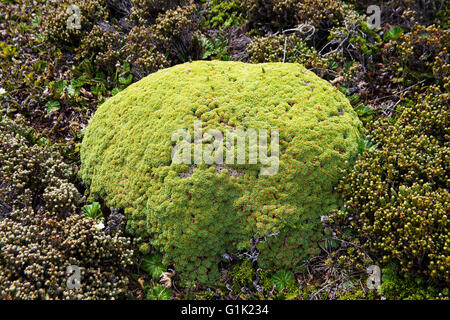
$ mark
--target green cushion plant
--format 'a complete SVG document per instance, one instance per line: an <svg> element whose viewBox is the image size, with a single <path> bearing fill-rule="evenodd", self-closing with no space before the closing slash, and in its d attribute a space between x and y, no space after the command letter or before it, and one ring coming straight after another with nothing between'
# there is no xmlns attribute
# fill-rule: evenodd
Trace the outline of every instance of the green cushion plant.
<svg viewBox="0 0 450 320"><path fill-rule="evenodd" d="M90 187L91 194L103 197L109 206L124 208L128 219L128 228L132 233L148 239L151 244L163 253L165 263L173 264L182 277L208 284L219 277L217 265L223 253L250 249L250 239L258 239L259 265L270 267L296 269L300 262L318 250L316 242L321 236L320 216L337 206L337 198L333 190L342 169L347 168L357 153L362 131L362 125L347 99L330 84L299 64L281 63L249 64L238 62L208 61L197 61L179 65L153 73L114 96L101 105L88 126L81 150L82 169L81 176ZM202 121L203 134L208 129L216 129L223 133L228 129L266 129L273 138L275 130L279 130L279 165L277 174L263 175L261 169L266 166L260 163L230 164L177 164L170 159L176 142L171 139L175 130L188 129L190 137L194 137L194 121ZM251 155L247 146L245 154L247 161Z"/></svg>

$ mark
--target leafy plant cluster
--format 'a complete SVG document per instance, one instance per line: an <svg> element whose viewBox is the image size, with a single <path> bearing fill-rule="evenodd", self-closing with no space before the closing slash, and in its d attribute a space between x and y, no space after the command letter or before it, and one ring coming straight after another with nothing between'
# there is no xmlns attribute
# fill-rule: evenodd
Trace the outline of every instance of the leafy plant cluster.
<svg viewBox="0 0 450 320"><path fill-rule="evenodd" d="M209 2L210 11L207 17L208 24L213 27L219 27L226 28L230 27L234 25L241 26L245 21L245 8L241 5L240 1L232 0L221 1L217 0L213 0Z"/></svg>

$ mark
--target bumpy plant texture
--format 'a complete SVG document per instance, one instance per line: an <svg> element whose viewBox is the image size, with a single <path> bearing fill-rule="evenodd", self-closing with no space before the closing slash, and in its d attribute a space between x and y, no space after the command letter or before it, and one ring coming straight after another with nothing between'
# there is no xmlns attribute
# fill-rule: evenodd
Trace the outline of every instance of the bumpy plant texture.
<svg viewBox="0 0 450 320"><path fill-rule="evenodd" d="M113 97L99 108L88 127L81 150L82 169L81 176L90 187L91 193L104 196L109 206L125 208L129 229L136 234L150 238L152 244L164 253L166 262L174 264L186 276L205 282L218 278L217 264L221 254L251 247L249 239L277 233L258 246L261 252L259 261L262 265L292 268L303 259L318 251L315 242L321 235L320 216L336 204L332 189L339 177L338 173L357 152L360 136L361 124L346 98L328 83L300 65L275 63L258 64L212 61L187 63L159 71L145 78ZM262 164L228 165L177 165L171 162L171 153L175 142L171 142L171 134L178 129L189 129L192 136L195 120L202 120L203 129L217 129L224 133L226 129L278 129L280 136L279 172L274 175L259 175Z"/></svg>
<svg viewBox="0 0 450 320"><path fill-rule="evenodd" d="M153 23L158 14L163 13L168 10L175 9L179 6L187 5L189 1L185 0L127 0L132 2L131 13L128 19L138 25L145 25Z"/></svg>
<svg viewBox="0 0 450 320"><path fill-rule="evenodd" d="M54 151L31 144L25 137L31 140L31 135L25 128L14 122L3 120L0 125L0 299L70 299L117 298L124 294L128 280L120 273L121 268L131 264L132 250L130 240L116 235L105 235L104 232L96 229L94 220L85 218L76 212L80 199L80 195L74 185L67 180L73 175L71 168L60 160L59 155ZM78 265L81 270L81 289L73 291L67 289L66 282L69 276L66 268L71 265Z"/></svg>
<svg viewBox="0 0 450 320"><path fill-rule="evenodd" d="M73 175L71 168L62 161L58 153L47 148L42 148L37 145L31 145L24 136L31 137L27 130L18 123L3 119L0 123L0 175L1 179L0 188L0 217L7 217L10 212L21 212L25 215L35 209L42 209L57 212L61 215L66 216L75 212L81 197L77 189L69 180Z"/></svg>
<svg viewBox="0 0 450 320"><path fill-rule="evenodd" d="M131 265L133 252L130 240L118 235L105 235L103 231L96 229L94 220L88 219L78 214L63 219L52 213L42 211L25 214L18 211L0 222L0 299L116 299L124 296L127 289L128 278L121 273L121 268ZM68 290L67 281L70 275L66 269L71 265L80 266L80 290Z"/></svg>
<svg viewBox="0 0 450 320"><path fill-rule="evenodd" d="M165 55L157 51L156 45L148 28L142 27L134 27L127 36L126 43L124 47L123 53L127 60L131 63L133 72L139 80L144 76L159 69L169 66L169 63L166 58Z"/></svg>
<svg viewBox="0 0 450 320"><path fill-rule="evenodd" d="M190 5L192 6L180 7L174 10L167 10L164 14L160 14L151 28L153 36L155 40L166 54L171 62L176 63L184 62L190 59L194 60L200 58L200 42L197 35L193 34L198 28L199 20L197 16L197 11L198 9L196 5Z"/></svg>
<svg viewBox="0 0 450 320"><path fill-rule="evenodd" d="M421 80L427 80L434 84L443 84L447 91L450 89L449 85L450 79L450 63L448 53L450 42L450 31L439 28L435 26L426 26L417 25L407 34L400 37L399 42L390 43L386 45L383 51L383 59L391 61L386 70L395 74L396 78L392 79L396 82L402 82L406 85L410 85L416 83Z"/></svg>
<svg viewBox="0 0 450 320"><path fill-rule="evenodd" d="M398 263L404 272L429 276L437 280L450 281L449 221L448 217L450 205L449 184L449 174L450 152L448 124L449 120L448 94L443 94L438 91L432 91L426 96L419 96L416 104L407 106L394 124L382 121L374 132L374 138L379 144L379 150L367 151L361 159L357 161L354 169L341 183L339 189L347 199L346 206L347 218L352 218L350 223L367 241L366 245L378 255L384 263L393 262Z"/></svg>
<svg viewBox="0 0 450 320"><path fill-rule="evenodd" d="M210 12L208 16L210 25L214 27L221 27L223 26L228 27L234 25L242 25L245 21L244 17L245 15L245 10L240 1L232 0L221 1L219 0L211 0L209 3Z"/></svg>
<svg viewBox="0 0 450 320"><path fill-rule="evenodd" d="M59 3L54 4L52 10L46 14L49 14L49 19L45 19L43 25L44 36L47 41L57 43L69 45L78 43L84 33L90 31L96 22L107 18L108 14L108 10L106 10L106 0L75 0L69 4L77 6L80 10L79 21L81 28L67 28L67 21L76 22L71 18L75 12L67 10L68 6L62 5Z"/></svg>

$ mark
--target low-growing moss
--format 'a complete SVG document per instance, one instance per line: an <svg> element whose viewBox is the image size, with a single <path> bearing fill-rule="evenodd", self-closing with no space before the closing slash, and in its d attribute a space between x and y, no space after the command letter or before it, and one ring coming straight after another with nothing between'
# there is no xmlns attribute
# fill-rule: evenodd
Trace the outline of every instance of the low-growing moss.
<svg viewBox="0 0 450 320"><path fill-rule="evenodd" d="M321 237L320 215L337 204L333 188L339 177L339 169L346 168L357 152L361 133L361 124L347 99L328 83L300 65L276 63L258 64L213 61L187 63L159 71L141 80L110 99L98 109L87 130L81 149L82 170L81 175L92 193L104 196L109 206L123 208L128 216L128 228L133 233L150 238L152 244L164 254L166 262L173 263L180 273L205 283L218 278L217 263L223 253L250 248L250 238L272 235L258 245L261 252L258 262L262 265L293 268L305 258L319 251L315 241ZM177 164L171 160L174 143L170 138L175 130L187 128L192 137L194 122L198 120L203 120L203 130L216 129L222 132L236 128L262 130L279 130L279 172L273 175L261 175L262 164L236 164L236 154L231 165L195 165ZM249 151L246 147L245 159L249 159Z"/></svg>
<svg viewBox="0 0 450 320"><path fill-rule="evenodd" d="M233 291L236 295L241 293L241 288L246 287L252 287L252 281L254 280L255 272L251 263L249 260L244 260L243 262L234 266L231 273L231 277L233 282Z"/></svg>

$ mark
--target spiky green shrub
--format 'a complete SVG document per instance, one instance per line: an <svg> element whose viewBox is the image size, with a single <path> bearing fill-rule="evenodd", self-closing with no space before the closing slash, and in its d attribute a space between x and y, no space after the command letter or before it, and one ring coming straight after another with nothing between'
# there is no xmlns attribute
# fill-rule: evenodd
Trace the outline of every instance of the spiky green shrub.
<svg viewBox="0 0 450 320"><path fill-rule="evenodd" d="M160 285L153 288L150 288L147 294L146 299L149 300L171 300L172 296L172 294L171 290L163 286L160 286Z"/></svg>
<svg viewBox="0 0 450 320"><path fill-rule="evenodd" d="M221 254L250 248L250 239L274 234L258 244L260 265L295 268L297 263L317 251L315 243L321 236L320 216L337 203L333 188L339 177L339 170L345 168L357 152L361 133L361 124L347 99L328 83L298 64L267 63L260 64L214 61L197 61L176 66L153 73L110 99L99 108L89 125L81 148L82 178L90 187L91 194L103 196L110 207L124 208L128 219L128 227L131 232L151 239L151 243L164 254L164 263L171 263L185 276L205 282L218 278L217 264ZM230 165L176 164L171 161L171 154L175 143L170 140L175 129L188 129L192 138L194 123L202 119L203 130L216 129L222 132L233 129L279 130L279 172L273 175L261 175L262 164L237 164L236 156ZM245 154L247 160L249 155L248 145Z"/></svg>
<svg viewBox="0 0 450 320"><path fill-rule="evenodd" d="M100 69L112 73L116 64L120 59L120 48L122 45L122 41L118 32L107 25L100 26L96 24L89 33L80 40L80 47L76 50L78 51L77 58L80 61L87 59L92 60L94 64L99 66Z"/></svg>
<svg viewBox="0 0 450 320"><path fill-rule="evenodd" d="M450 252L449 221L448 217L450 204L449 185L449 165L450 161L449 134L449 112L448 95L434 88L426 94L420 95L406 106L400 116L393 124L388 119L376 123L372 138L378 143L378 150L366 151L338 187L346 200L346 209L334 216L335 222L340 221L342 231L354 229L367 249L383 263L394 263L400 265L400 272L428 277L438 281L450 282Z"/></svg>
<svg viewBox="0 0 450 320"><path fill-rule="evenodd" d="M162 256L159 254L155 254L151 256L145 256L142 261L140 267L143 271L144 271L155 280L159 280L159 279L163 272L167 271L167 267L162 264Z"/></svg>

